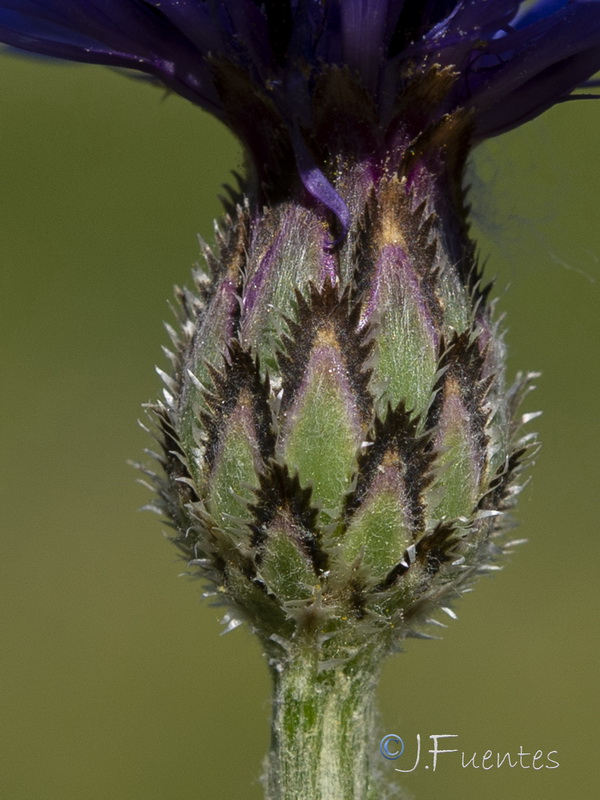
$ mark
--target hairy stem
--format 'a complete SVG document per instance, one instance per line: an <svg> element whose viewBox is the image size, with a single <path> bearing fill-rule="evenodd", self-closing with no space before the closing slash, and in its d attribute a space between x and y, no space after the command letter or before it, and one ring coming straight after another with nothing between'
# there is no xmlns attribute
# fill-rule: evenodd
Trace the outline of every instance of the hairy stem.
<svg viewBox="0 0 600 800"><path fill-rule="evenodd" d="M271 750L267 759L266 800L376 800L380 796L374 783L372 766L377 750L375 730L375 695L379 666L363 658L341 666L320 670L314 651L306 647L274 672L274 697Z"/></svg>

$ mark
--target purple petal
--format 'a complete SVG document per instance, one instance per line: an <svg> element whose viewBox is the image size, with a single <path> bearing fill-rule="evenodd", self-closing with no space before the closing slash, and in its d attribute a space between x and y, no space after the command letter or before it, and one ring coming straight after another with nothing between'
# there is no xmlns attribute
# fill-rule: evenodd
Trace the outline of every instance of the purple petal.
<svg viewBox="0 0 600 800"><path fill-rule="evenodd" d="M316 163L308 148L300 130L296 127L292 134L292 141L299 173L305 188L312 197L332 211L339 221L342 228L342 237L345 236L350 226L350 214L346 205L340 196L335 190Z"/></svg>
<svg viewBox="0 0 600 800"><path fill-rule="evenodd" d="M133 0L92 0L83 4L74 0L46 0L40 3L33 0L4 0L0 4L0 40L9 45L44 55L77 61L130 68L151 74L161 80L172 89L216 114L220 112L218 99L210 78L210 73L202 57L186 36L152 6Z"/></svg>
<svg viewBox="0 0 600 800"><path fill-rule="evenodd" d="M561 101L600 70L600 0L373 0L60 0L0 0L0 42L46 56L134 69L152 77L224 120L238 134L255 159L260 176L267 175L273 151L289 154L293 147L297 169L309 194L333 212L346 231L350 222L348 210L306 144L314 133L315 118L323 128L324 108L314 111L319 77L332 65L347 67L371 96L379 114L372 141L382 141L398 97L405 91L409 75L436 65L453 67L459 77L444 102L435 108L416 108L413 125L434 124L442 110L450 111L462 105L473 108L478 137L489 136L515 126ZM356 108L346 106L331 123L334 132L337 119L352 119Z"/></svg>
<svg viewBox="0 0 600 800"><path fill-rule="evenodd" d="M371 92L377 88L377 79L383 54L382 49L386 38L388 18L388 2L384 0L347 0L340 6L341 16L341 31L343 62L361 75L366 86Z"/></svg>

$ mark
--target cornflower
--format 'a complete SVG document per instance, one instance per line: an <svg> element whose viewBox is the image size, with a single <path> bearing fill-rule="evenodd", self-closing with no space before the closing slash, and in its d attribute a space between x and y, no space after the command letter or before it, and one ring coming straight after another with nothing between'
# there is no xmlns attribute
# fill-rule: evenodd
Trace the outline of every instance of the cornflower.
<svg viewBox="0 0 600 800"><path fill-rule="evenodd" d="M176 528L174 541L190 564L228 605L227 627L248 620L267 653L274 684L272 743L264 782L268 799L361 800L383 796L369 763L374 736L374 694L381 663L408 636L423 636L440 608L452 615L451 603L512 544L505 539L507 516L521 487L520 474L533 446L516 406L529 385L527 376L506 388L504 346L469 235L462 175L472 146L529 120L582 88L594 88L592 77L600 67L600 2L596 0L263 0L14 0L0 3L0 40L11 46L49 56L136 70L214 114L240 138L247 156L247 171L231 194L214 251L205 246L206 271L196 272L194 292L180 292L181 316L163 399L151 409L161 429L163 474L155 476L159 509Z"/></svg>

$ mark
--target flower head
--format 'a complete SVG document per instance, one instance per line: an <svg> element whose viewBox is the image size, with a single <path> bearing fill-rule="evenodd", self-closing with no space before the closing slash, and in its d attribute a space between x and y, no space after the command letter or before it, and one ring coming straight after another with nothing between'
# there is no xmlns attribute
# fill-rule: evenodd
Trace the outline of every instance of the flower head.
<svg viewBox="0 0 600 800"><path fill-rule="evenodd" d="M351 661L369 640L376 657L388 651L489 566L499 551L505 516L519 491L518 476L532 441L522 434L516 407L527 381L505 388L504 347L470 241L460 180L469 143L515 126L565 98L600 68L600 0L263 0L0 0L0 41L42 54L139 70L219 117L239 136L248 151L252 174L230 208L214 252L205 247L208 272L196 274L196 293L181 292L182 318L164 398L154 409L162 429L164 477L156 477L161 507L178 530L175 540L187 558L236 610L250 619L279 666L297 642L315 646L322 669Z"/></svg>

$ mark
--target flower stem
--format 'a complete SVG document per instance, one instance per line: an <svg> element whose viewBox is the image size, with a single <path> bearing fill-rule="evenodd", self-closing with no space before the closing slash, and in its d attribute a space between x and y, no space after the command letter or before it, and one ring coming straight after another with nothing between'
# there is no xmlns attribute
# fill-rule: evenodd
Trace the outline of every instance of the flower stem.
<svg viewBox="0 0 600 800"><path fill-rule="evenodd" d="M374 785L371 762L377 749L375 733L375 695L379 665L363 658L335 667L323 670L310 647L299 651L274 674L274 699L271 750L267 760L266 800L375 800L379 796Z"/></svg>

